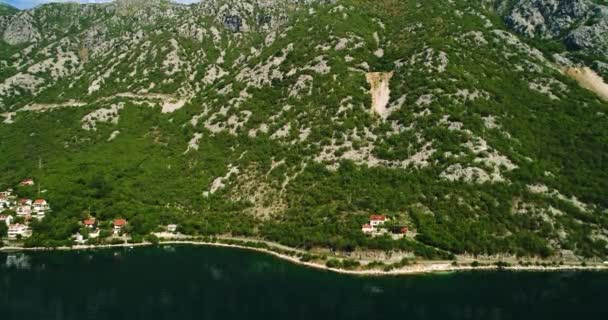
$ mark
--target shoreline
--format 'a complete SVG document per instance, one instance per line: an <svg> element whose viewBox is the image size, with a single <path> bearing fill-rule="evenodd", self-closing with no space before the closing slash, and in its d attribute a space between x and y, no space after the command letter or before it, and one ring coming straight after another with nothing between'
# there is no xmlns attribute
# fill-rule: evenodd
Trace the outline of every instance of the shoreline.
<svg viewBox="0 0 608 320"><path fill-rule="evenodd" d="M320 263L303 261L296 257L274 251L270 249L254 247L244 245L215 242L209 242L186 240L168 240L164 241L160 241L156 244L148 242L131 244L130 243L118 244L96 245L77 245L70 247L59 247L55 248L43 247L34 247L30 248L18 247L1 247L0 252L47 251L79 251L99 249L125 248L134 247L144 247L158 245L183 245L216 247L240 249L253 251L270 255L293 264L319 270L348 275L363 276L390 276L430 274L475 271L516 271L541 272L586 271L608 271L608 265L604 264L595 264L590 266L572 265L543 266L533 265L526 266L516 265L500 267L494 264L482 264L476 267L469 265L454 265L450 262L440 261L418 261L417 263L398 268L388 271L378 269L366 270L352 270L332 268Z"/></svg>

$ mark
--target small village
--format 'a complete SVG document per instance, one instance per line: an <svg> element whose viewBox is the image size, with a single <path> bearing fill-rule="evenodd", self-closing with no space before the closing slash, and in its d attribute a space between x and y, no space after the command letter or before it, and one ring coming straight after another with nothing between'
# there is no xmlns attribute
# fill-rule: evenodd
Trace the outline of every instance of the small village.
<svg viewBox="0 0 608 320"><path fill-rule="evenodd" d="M53 212L49 202L43 198L30 199L21 197L14 189L10 188L0 192L0 224L5 224L7 228L6 239L9 241L18 242L29 238L33 235L32 224L33 221L40 221ZM126 218L116 218L110 221L100 221L90 215L89 217L79 222L81 228L71 237L75 245L81 245L90 244L98 239L109 239L110 241L121 242L132 240L127 231L129 224ZM152 234L159 238L168 238L179 237L177 224L171 224L161 227L162 231ZM22 180L18 186L25 188L35 186L35 181L30 178ZM38 194L42 193L38 190Z"/></svg>
<svg viewBox="0 0 608 320"><path fill-rule="evenodd" d="M7 235L9 240L18 240L30 237L32 234L30 224L33 219L40 220L44 219L46 215L52 211L50 205L44 198L38 198L34 200L26 198L21 198L15 194L13 189L8 189L0 193L0 223L5 223L8 229ZM35 183L33 179L25 179L18 184L22 187L33 186Z"/></svg>

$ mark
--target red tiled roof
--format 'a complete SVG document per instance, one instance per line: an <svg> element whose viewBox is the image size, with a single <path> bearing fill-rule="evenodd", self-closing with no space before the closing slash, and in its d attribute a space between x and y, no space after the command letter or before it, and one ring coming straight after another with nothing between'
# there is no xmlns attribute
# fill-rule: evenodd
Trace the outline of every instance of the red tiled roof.
<svg viewBox="0 0 608 320"><path fill-rule="evenodd" d="M26 203L29 201L31 201L30 199L22 198L23 199L19 199L19 203L21 204Z"/></svg>
<svg viewBox="0 0 608 320"><path fill-rule="evenodd" d="M113 222L114 226L123 226L127 224L127 221L124 219L115 219Z"/></svg>
<svg viewBox="0 0 608 320"><path fill-rule="evenodd" d="M362 228L367 229L372 228L372 226L368 224L364 224L362 227Z"/></svg>
<svg viewBox="0 0 608 320"><path fill-rule="evenodd" d="M43 204L47 202L43 199L36 199L34 202L34 204Z"/></svg>
<svg viewBox="0 0 608 320"><path fill-rule="evenodd" d="M88 218L90 219L86 219L83 221L84 225L94 225L96 221L95 218Z"/></svg>
<svg viewBox="0 0 608 320"><path fill-rule="evenodd" d="M382 221L386 220L386 216L384 215L371 215L370 217L370 221Z"/></svg>
<svg viewBox="0 0 608 320"><path fill-rule="evenodd" d="M402 227L400 230L400 232L404 234L408 232L408 228L406 227Z"/></svg>

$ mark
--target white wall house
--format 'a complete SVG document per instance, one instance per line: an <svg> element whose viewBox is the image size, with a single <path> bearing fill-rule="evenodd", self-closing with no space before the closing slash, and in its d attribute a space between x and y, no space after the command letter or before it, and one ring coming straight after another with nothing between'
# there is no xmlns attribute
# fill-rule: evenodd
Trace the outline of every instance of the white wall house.
<svg viewBox="0 0 608 320"><path fill-rule="evenodd" d="M127 225L127 221L124 219L115 219L113 222L114 230L113 230L115 235L116 235L120 234L123 230L123 228Z"/></svg>
<svg viewBox="0 0 608 320"><path fill-rule="evenodd" d="M387 219L386 216L382 215L371 215L370 218L370 225L375 226L383 225Z"/></svg>
<svg viewBox="0 0 608 320"><path fill-rule="evenodd" d="M9 207L9 202L7 197L0 195L0 211Z"/></svg>
<svg viewBox="0 0 608 320"><path fill-rule="evenodd" d="M371 233L375 230L373 226L369 224L366 224L362 226L362 232L365 233Z"/></svg>
<svg viewBox="0 0 608 320"><path fill-rule="evenodd" d="M30 236L31 236L31 231L27 225L19 224L12 224L8 226L8 238L13 240L18 238L19 236L22 238L26 238Z"/></svg>
<svg viewBox="0 0 608 320"><path fill-rule="evenodd" d="M0 215L0 223L5 223L8 227L11 223L12 225L13 217L14 216L9 215Z"/></svg>
<svg viewBox="0 0 608 320"><path fill-rule="evenodd" d="M20 186L31 186L35 184L33 179L29 178L28 179L24 179L24 180L20 182Z"/></svg>
<svg viewBox="0 0 608 320"><path fill-rule="evenodd" d="M31 206L25 205L21 205L16 208L16 213L21 216L26 216L31 214L32 213L32 209Z"/></svg>
<svg viewBox="0 0 608 320"><path fill-rule="evenodd" d="M33 202L32 207L33 211L38 214L44 214L44 212L48 211L50 208L46 200L42 199L37 199Z"/></svg>

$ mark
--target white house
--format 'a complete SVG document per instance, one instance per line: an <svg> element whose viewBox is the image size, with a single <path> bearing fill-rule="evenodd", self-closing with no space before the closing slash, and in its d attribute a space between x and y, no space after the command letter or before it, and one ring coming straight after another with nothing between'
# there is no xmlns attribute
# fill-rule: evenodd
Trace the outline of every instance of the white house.
<svg viewBox="0 0 608 320"><path fill-rule="evenodd" d="M175 224L171 224L167 225L167 231L173 233L175 233L177 229L177 225Z"/></svg>
<svg viewBox="0 0 608 320"><path fill-rule="evenodd" d="M83 221L83 225L87 228L92 229L94 229L96 225L96 219L94 218L88 218Z"/></svg>
<svg viewBox="0 0 608 320"><path fill-rule="evenodd" d="M13 216L9 215L0 215L0 223L3 222L8 226L11 224L12 224L13 218Z"/></svg>
<svg viewBox="0 0 608 320"><path fill-rule="evenodd" d="M9 195L8 195L0 193L0 211L4 210L2 209L7 209L11 208L13 204L13 200L9 193Z"/></svg>
<svg viewBox="0 0 608 320"><path fill-rule="evenodd" d="M382 215L371 215L370 218L370 225L374 227L381 225L383 225L387 219L386 216Z"/></svg>
<svg viewBox="0 0 608 320"><path fill-rule="evenodd" d="M73 236L75 241L75 242L79 244L83 244L87 241L85 240L83 235L79 233L77 233Z"/></svg>
<svg viewBox="0 0 608 320"><path fill-rule="evenodd" d="M127 221L124 219L115 219L113 222L114 230L114 234L117 235L121 233L124 227L125 226L127 225Z"/></svg>
<svg viewBox="0 0 608 320"><path fill-rule="evenodd" d="M42 199L37 199L33 202L32 207L34 212L39 214L41 213L43 214L50 209L48 204L46 200Z"/></svg>
<svg viewBox="0 0 608 320"><path fill-rule="evenodd" d="M13 240L19 238L17 237L26 238L30 236L31 236L31 231L27 225L19 224L12 224L8 226L8 238Z"/></svg>
<svg viewBox="0 0 608 320"><path fill-rule="evenodd" d="M29 178L27 179L25 179L21 181L19 185L22 186L31 186L35 184L33 179Z"/></svg>
<svg viewBox="0 0 608 320"><path fill-rule="evenodd" d="M100 229L96 228L98 229L92 229L94 230L90 231L88 236L90 239L94 239L99 237L100 233Z"/></svg>
<svg viewBox="0 0 608 320"><path fill-rule="evenodd" d="M31 206L25 205L20 205L16 208L16 212L18 215L25 216L29 215L32 213L32 209Z"/></svg>
<svg viewBox="0 0 608 320"><path fill-rule="evenodd" d="M363 225L361 230L362 230L363 233L371 233L375 231L373 230L375 230L373 226L369 224L364 224L366 225Z"/></svg>

